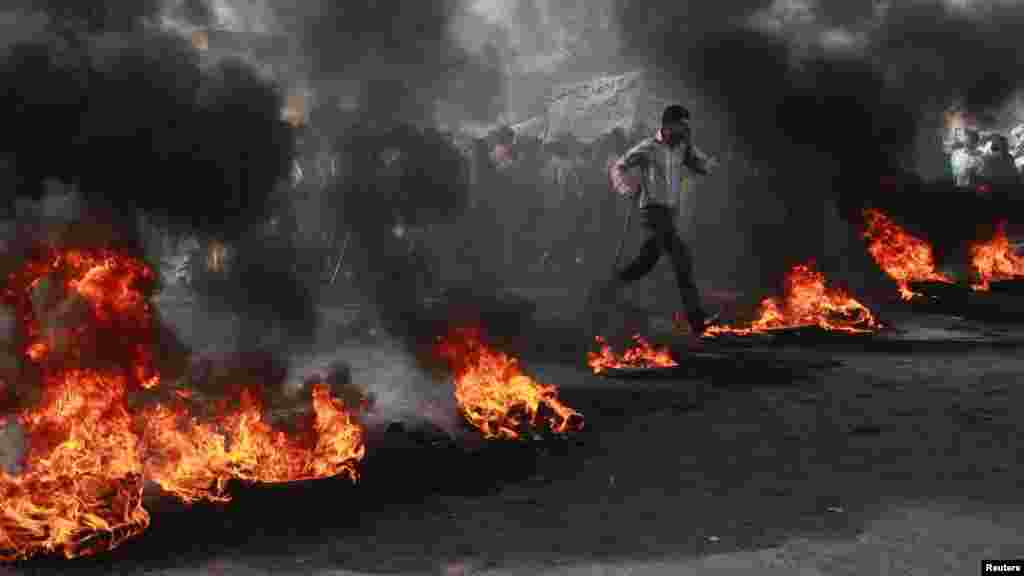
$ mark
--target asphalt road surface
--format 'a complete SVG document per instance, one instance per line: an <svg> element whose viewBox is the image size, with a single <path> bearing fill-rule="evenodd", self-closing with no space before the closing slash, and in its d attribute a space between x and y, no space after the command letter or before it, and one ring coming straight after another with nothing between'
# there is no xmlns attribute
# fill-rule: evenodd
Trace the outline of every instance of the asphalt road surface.
<svg viewBox="0 0 1024 576"><path fill-rule="evenodd" d="M1021 454L1024 358L1008 336L1017 329L1004 327L1002 340L978 327L947 320L906 322L925 343L891 347L799 341L745 349L742 357L663 378L611 379L591 375L576 353L525 355L526 367L543 381L560 386L564 400L585 414L587 428L568 440L476 446L427 445L395 431L375 435L358 486L338 479L276 487L235 487L233 503L187 507L161 501L153 504L153 528L108 555L78 560L38 559L6 568L10 574L236 575L471 574L504 575L781 574L978 574L981 559L1024 557ZM401 378L397 354L368 344L346 344L336 353L353 361L355 379Z"/></svg>

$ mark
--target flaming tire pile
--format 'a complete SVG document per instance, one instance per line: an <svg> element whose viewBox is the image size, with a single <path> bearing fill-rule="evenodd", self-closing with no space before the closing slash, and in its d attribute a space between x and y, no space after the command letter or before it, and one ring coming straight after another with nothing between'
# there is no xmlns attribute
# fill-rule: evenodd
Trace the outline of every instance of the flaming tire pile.
<svg viewBox="0 0 1024 576"><path fill-rule="evenodd" d="M680 367L667 348L656 348L638 334L633 336L634 345L620 354L615 353L610 345L601 337L596 337L596 343L599 348L598 352L588 352L588 364L594 374L613 377L657 370L670 370Z"/></svg>
<svg viewBox="0 0 1024 576"><path fill-rule="evenodd" d="M714 325L708 328L702 337L722 341L742 341L751 337L758 338L782 336L801 336L819 335L869 336L886 328L870 310L843 290L828 286L825 278L811 263L794 267L786 277L785 295L781 298L767 298L761 302L756 319L748 324L739 326Z"/></svg>
<svg viewBox="0 0 1024 576"><path fill-rule="evenodd" d="M524 437L526 429L539 427L546 411L548 427L557 434L582 429L582 415L558 400L556 387L539 383L524 373L515 359L491 349L484 341L480 330L472 328L457 328L447 337L439 339L438 348L440 356L447 360L454 375L456 398L468 422L483 433L484 437L490 439L516 439Z"/></svg>
<svg viewBox="0 0 1024 576"><path fill-rule="evenodd" d="M153 291L155 274L137 259L106 249L58 250L43 246L7 283L4 295L6 305L15 311L21 324L24 361L17 377L32 384L25 406L7 424L21 430L25 440L20 471L0 473L0 483L5 505L0 518L1 559L14 560L49 551L72 557L108 550L148 528L150 517L142 505L142 493L147 480L186 502L227 500L226 487L230 479L269 483L344 475L357 478L356 464L363 456L363 430L353 414L324 384L311 387L312 413L290 433L266 423L267 410L257 382L238 384L235 397L218 400L203 414L192 401L194 394L187 388L166 386L154 362L155 320L148 296Z"/></svg>
<svg viewBox="0 0 1024 576"><path fill-rule="evenodd" d="M970 282L958 282L938 270L934 250L929 243L906 230L887 215L876 209L867 209L864 213L866 227L864 237L868 243L868 251L886 274L898 283L901 298L922 311L962 313L978 307L980 313L989 308L1002 309L1006 312L1024 313L1024 306L1014 307L1011 299L1024 293L1024 257L1018 255L1007 234L1007 222L998 223L991 239L972 242L968 248Z"/></svg>
<svg viewBox="0 0 1024 576"><path fill-rule="evenodd" d="M284 406L264 391L263 382L240 381L211 397L196 383L169 378L157 339L159 328L150 300L155 284L155 273L139 259L107 249L60 249L41 245L22 267L8 277L3 293L4 303L18 317L19 335L12 344L19 358L4 364L7 392L18 399L18 410L0 421L6 470L0 471L0 491L5 505L0 515L0 560L11 561L54 552L70 558L107 551L144 531L152 521L143 504L143 488L151 482L183 502L227 502L229 481L272 484L335 477L359 478L358 465L365 455L365 428L360 418L365 398L331 382L311 382L306 388L308 402ZM468 422L490 439L519 438L527 427L542 424L541 408L550 412L546 421L556 434L581 428L582 416L557 400L557 388L538 383L521 372L515 360L485 347L475 331L460 331L444 341L441 351L455 372L456 397Z"/></svg>

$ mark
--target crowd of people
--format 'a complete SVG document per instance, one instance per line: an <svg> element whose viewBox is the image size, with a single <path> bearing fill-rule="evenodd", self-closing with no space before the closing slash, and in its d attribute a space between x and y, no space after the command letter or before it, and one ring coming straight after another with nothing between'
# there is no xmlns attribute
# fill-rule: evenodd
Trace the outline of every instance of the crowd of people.
<svg viewBox="0 0 1024 576"><path fill-rule="evenodd" d="M429 292L454 279L500 288L538 284L589 282L611 265L627 205L616 197L609 184L608 171L613 162L650 131L639 125L635 130L613 129L594 141L584 142L570 134L536 136L501 125L483 136L418 127L393 127L375 138L357 140L358 117L343 117L336 112L330 119L314 113L300 134L292 181L283 186L294 201L293 209L283 210L271 228L293 237L308 257L294 266L306 268L312 278L340 285L355 272L349 265L357 244L351 232L353 221L343 214L358 211L364 215L354 222L366 223L370 204L347 202L342 198L354 190L343 183L367 176L357 196L377 199L371 204L389 207L373 213L375 224L406 249L422 291ZM431 143L443 142L459 153L463 165L436 166L432 159L417 160ZM453 182L466 185L465 201L452 200L462 193L441 190ZM198 257L190 259L193 276L207 259L192 245ZM359 162L345 162L346 150L362 146ZM423 182L438 182L438 190L423 190ZM440 196L452 194L447 199L432 201Z"/></svg>
<svg viewBox="0 0 1024 576"><path fill-rule="evenodd" d="M525 134L505 125L479 138L464 132L446 132L418 129L450 143L462 156L465 163L468 196L463 205L449 207L460 212L453 218L430 217L414 222L398 208L392 232L404 240L414 258L437 275L461 278L483 285L520 286L539 276L588 274L593 266L609 266L617 236L607 231L618 229L625 206L615 198L608 182L608 168L643 132L630 133L618 128L591 142L584 142L567 133L547 138ZM402 155L396 147L381 149L380 176L374 183L374 188L388 188L391 173L408 169L411 163L394 161ZM304 162L314 168L305 170L306 185L319 186L331 178L346 178L346 174L312 177L312 173L323 174L331 160L310 155ZM345 237L343 222L325 222L333 239L328 254L340 252L338 244ZM446 173L441 179L452 180Z"/></svg>
<svg viewBox="0 0 1024 576"><path fill-rule="evenodd" d="M945 143L946 152L950 159L951 172L957 187L972 190L980 196L1000 197L1008 194L1011 189L1021 183L1024 172L1024 123L1011 130L1009 136L996 131L984 132L971 127L958 127L952 130L950 136Z"/></svg>
<svg viewBox="0 0 1024 576"><path fill-rule="evenodd" d="M619 221L622 209L608 183L608 169L639 137L620 128L612 130L592 142L584 142L570 134L560 134L548 140L514 132L510 127L503 127L476 143L470 162L474 165L473 200L475 209L488 211L499 220L506 241L502 251L506 266L520 273L544 274L580 272L600 263L609 264L616 236L608 231L619 229L613 223Z"/></svg>

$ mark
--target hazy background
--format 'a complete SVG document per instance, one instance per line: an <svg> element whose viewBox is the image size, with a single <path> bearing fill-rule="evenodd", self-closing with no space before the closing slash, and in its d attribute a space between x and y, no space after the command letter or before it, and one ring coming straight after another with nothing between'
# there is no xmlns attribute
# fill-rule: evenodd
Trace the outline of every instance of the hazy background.
<svg viewBox="0 0 1024 576"><path fill-rule="evenodd" d="M100 2L7 0L0 2L0 76L3 124L0 146L8 216L38 214L25 206L48 195L78 194L90 219L107 219L128 244L143 248L150 227L167 235L228 243L237 254L225 278L200 292L203 319L230 318L232 347L273 349L282 359L311 351L318 337L317 304L351 288L359 304L372 310L403 351L413 352L437 330L424 301L440 290L419 287L406 240L393 234L397 221L418 232L442 287L476 292L478 309L501 291L561 293L571 299L606 274L620 233L625 203L609 201L601 158L576 171L585 197L597 198L596 227L578 234L578 217L564 212L546 177L554 147L540 147L539 139L556 140L566 111L551 102L566 85L633 72L651 105L621 123L631 141L650 134L662 105L679 101L692 109L697 145L722 161L718 173L697 183L683 234L692 244L701 289L768 296L791 265L815 259L830 277L863 293L886 284L863 250L855 217L887 176L908 172L930 180L944 176L943 113L957 101L989 127L1006 129L1018 119L1024 10L1019 2L754 0L716 3L609 0L439 0L374 2L190 0ZM537 171L480 176L501 126L514 126L520 142L537 139ZM558 242L584 247L581 266L536 271L534 264ZM329 288L307 267L347 248L344 281ZM661 288L641 288L662 309L678 307L666 268L657 273Z"/></svg>

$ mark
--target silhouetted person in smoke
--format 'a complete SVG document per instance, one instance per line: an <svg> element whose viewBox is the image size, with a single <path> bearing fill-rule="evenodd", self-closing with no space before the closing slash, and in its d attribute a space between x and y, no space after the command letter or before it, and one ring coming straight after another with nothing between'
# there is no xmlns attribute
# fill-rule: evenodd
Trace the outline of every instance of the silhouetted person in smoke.
<svg viewBox="0 0 1024 576"><path fill-rule="evenodd" d="M420 231L418 240L428 241L427 227L449 222L463 212L468 192L468 171L463 156L435 130L423 130L404 123L383 124L363 123L348 129L338 145L340 172L346 176L339 181L341 196L341 214L345 224L352 232L351 247L346 254L347 262L351 264L355 283L369 305L374 308L384 330L405 344L415 345L423 334L424 298L433 288L432 267L420 245L411 241L410 231Z"/></svg>
<svg viewBox="0 0 1024 576"><path fill-rule="evenodd" d="M586 263L587 248L595 232L600 205L600 199L597 192L605 182L606 167L598 168L594 158L596 143L580 143L575 148L572 161L577 174L576 185L571 198L572 213L575 224L569 234L570 240L566 256L571 266L580 267Z"/></svg>
<svg viewBox="0 0 1024 576"><path fill-rule="evenodd" d="M389 147L380 129L368 123L350 127L345 133L339 147L342 174L346 177L340 181L342 202L341 213L346 227L353 232L352 245L346 256L352 268L353 278L363 295L376 310L385 329L392 333L402 334L407 317L414 316L417 309L419 296L409 262L407 244L395 234L397 184L388 163L391 159L386 152Z"/></svg>
<svg viewBox="0 0 1024 576"><path fill-rule="evenodd" d="M692 335L699 336L706 330L709 318L701 303L698 291L692 277L692 259L689 249L681 240L675 226L674 217L684 191L683 180L686 170L705 176L717 163L692 144L688 111L680 105L671 105L664 110L661 128L655 136L643 140L615 162L609 171L613 187L621 196L632 197L639 196L644 226L648 231L648 237L642 247L640 255L624 269L616 271L615 277L605 288L602 301L614 297L623 285L640 279L650 273L661 256L666 253L670 256ZM642 181L629 172L636 168L640 169Z"/></svg>
<svg viewBox="0 0 1024 576"><path fill-rule="evenodd" d="M587 213L579 225L587 230L585 237L581 238L581 251L585 258L584 262L588 269L594 262L594 258L586 257L586 253L612 253L615 248L615 239L607 235L602 235L602 230L613 230L619 220L619 204L614 190L607 186L607 174L618 158L630 149L625 131L621 128L616 128L590 144L583 176Z"/></svg>
<svg viewBox="0 0 1024 576"><path fill-rule="evenodd" d="M962 188L970 188L976 186L979 181L979 177L983 164L983 159L980 147L980 136L975 129L965 129L961 139L951 152L950 157L951 166L956 186Z"/></svg>
<svg viewBox="0 0 1024 576"><path fill-rule="evenodd" d="M550 202L546 221L547 249L541 255L542 265L564 270L571 268L581 248L578 224L584 191L584 184L582 180L583 167L580 160L582 144L572 135L567 133L559 136L546 146L546 150L550 157L547 171Z"/></svg>
<svg viewBox="0 0 1024 576"><path fill-rule="evenodd" d="M595 189L595 193L602 193L600 229L612 229L620 220L620 205L613 189L606 186L604 180L605 176L621 155L625 154L631 147L626 131L621 128L616 128L606 137L598 148L596 156L597 169L593 171L603 179L599 186ZM614 249L614 242L605 243L609 248L605 251L609 252Z"/></svg>
<svg viewBox="0 0 1024 576"><path fill-rule="evenodd" d="M460 215L460 223L455 227L457 259L456 266L460 271L464 281L485 292L496 293L502 283L504 258L494 256L504 251L504 236L501 228L498 205L495 200L494 183L496 179L495 171L489 157L488 143L483 138L473 138L467 143L465 155L469 166L469 197L466 213Z"/></svg>
<svg viewBox="0 0 1024 576"><path fill-rule="evenodd" d="M1010 150L1008 138L1001 134L992 134L986 138L982 146L983 163L980 173L982 183L991 187L991 196L1000 201L1007 199L1012 189L1019 184L1019 179Z"/></svg>
<svg viewBox="0 0 1024 576"><path fill-rule="evenodd" d="M521 272L526 270L533 254L534 235L536 224L534 207L540 199L536 189L536 181L540 172L533 163L527 148L511 127L503 126L489 136L488 166L484 173L484 188L481 192L486 195L497 215L504 241L503 267L507 273L502 278L521 280Z"/></svg>
<svg viewBox="0 0 1024 576"><path fill-rule="evenodd" d="M614 253L616 243L620 238L602 232L606 230L612 230L621 225L620 205L615 191L607 185L607 175L619 158L630 149L625 131L621 128L617 128L589 144L584 152L578 155L576 170L578 174L580 191L578 200L579 208L575 215L575 232L566 229L566 217L559 216L556 229L560 235L575 236L567 246L571 249L569 262L581 267L581 278L593 276L592 266L602 260L591 255Z"/></svg>
<svg viewBox="0 0 1024 576"><path fill-rule="evenodd" d="M519 133L514 140L513 149L517 159L516 174L517 185L523 192L522 200L525 204L525 212L523 225L520 232L523 237L536 238L541 230L541 224L545 208L543 196L537 184L543 169L543 144L539 138Z"/></svg>

